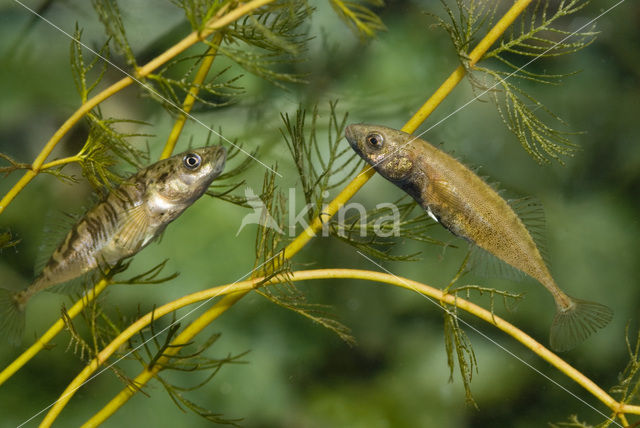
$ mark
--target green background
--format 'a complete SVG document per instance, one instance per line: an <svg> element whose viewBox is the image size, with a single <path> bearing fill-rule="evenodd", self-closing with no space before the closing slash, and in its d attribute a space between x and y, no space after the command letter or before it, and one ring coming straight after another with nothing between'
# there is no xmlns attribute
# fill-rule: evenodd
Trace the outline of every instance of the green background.
<svg viewBox="0 0 640 428"><path fill-rule="evenodd" d="M228 418L242 418L245 427L488 427L492 426L537 427L576 415L593 425L605 420L592 407L609 414L602 404L513 339L468 315L462 315L480 367L471 384L478 410L466 404L458 372L450 383L444 347L442 311L417 293L352 279L300 284L310 301L332 305L337 318L351 328L357 344L350 348L329 331L252 293L206 330L223 335L206 354L214 358L249 351L242 364L225 366L210 384L188 395L193 401ZM525 88L582 134L571 137L582 148L563 165L536 165L507 130L486 95L423 135L426 139L474 166L512 195L533 195L545 205L549 257L555 278L569 294L608 304L616 313L612 324L563 357L606 390L616 383L627 362L624 327L629 323L632 343L638 328L640 195L640 85L640 5L627 0L597 21L598 36L593 44L576 54L537 62L532 69L553 73L580 72L555 86L524 84ZM277 163L283 176L276 184L285 192L299 181L280 132L280 112L294 114L298 104L319 106L326 121L328 101L338 99L338 113L349 113L349 122L379 123L399 129L459 63L448 37L425 12L444 14L439 2L393 1L379 12L388 30L364 45L337 18L327 2L311 2L317 9L307 29L315 37L295 71L307 74L308 85L287 85L287 92L246 73L240 81L247 91L235 104L220 109L196 108L194 115L248 149L260 148L259 159L270 165ZM22 162L32 162L43 144L80 104L69 69L69 38L8 0L0 6L0 151ZM167 272L180 271L179 278L156 286L113 286L102 300L105 307L131 317L190 292L236 281L254 266L255 224L236 234L242 218L251 211L205 196L169 227L161 240L136 256L128 272L141 272L168 257ZM28 286L41 245L56 238L42 235L48 220L63 211L77 212L91 203L91 188L73 167L80 183L68 186L44 174L34 180L0 217L0 227L21 239L19 246L0 253L0 285L17 289ZM63 333L51 350L43 351L0 388L0 426L16 426L53 402L84 365ZM167 2L121 2L127 34L141 64L190 31L178 9ZM446 286L465 254L465 244L439 228L432 228L434 236L459 247L444 249L410 241L399 243L395 253L423 252L419 262L379 262L391 272L438 287ZM533 280L515 282L470 276L461 281L527 294L514 312L496 304L496 312L546 345L554 308L550 295ZM205 426L206 420L178 410L159 383L153 382L119 411L104 426ZM151 160L158 157L172 123L172 116L131 87L104 103L103 114L149 122L139 130L155 135L136 141L151 148ZM351 247L332 238L318 238L293 259L295 269L345 267L379 270ZM109 370L78 391L60 417L59 426L77 426L101 408L123 386ZM95 48L104 42L103 28L86 2L54 1L45 16L70 34L76 22L84 29L83 40ZM25 346L57 319L64 296L42 292L28 304ZM377 175L353 199L369 207L399 198L401 191ZM475 96L468 83L462 82L420 129L425 130ZM561 24L572 31L614 3L597 1ZM86 130L78 126L53 153L51 159L72 154L83 144ZM203 144L208 131L189 121L176 150ZM258 193L264 169L256 164L241 177ZM204 373L173 373L168 377L179 385L195 385ZM3 344L0 348L0 366L6 366L20 352ZM21 177L15 172L0 181L2 195ZM141 369L134 360L118 364L132 377ZM104 81L111 84L122 75L109 67ZM214 72L229 62L216 58ZM184 321L194 320L199 309Z"/></svg>

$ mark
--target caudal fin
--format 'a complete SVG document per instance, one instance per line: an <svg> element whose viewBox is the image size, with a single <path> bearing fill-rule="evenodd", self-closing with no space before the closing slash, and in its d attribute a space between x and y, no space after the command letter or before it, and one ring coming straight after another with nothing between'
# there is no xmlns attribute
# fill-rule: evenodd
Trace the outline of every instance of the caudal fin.
<svg viewBox="0 0 640 428"><path fill-rule="evenodd" d="M573 348L588 338L591 334L604 327L610 322L613 316L612 310L606 306L598 303L586 301L578 299L572 299L573 305L566 309L558 311L555 316L551 327L550 338L550 344L552 349L559 352L567 351Z"/></svg>
<svg viewBox="0 0 640 428"><path fill-rule="evenodd" d="M25 314L19 303L15 297L17 293L0 288L0 340L5 340L15 346L21 345L25 324Z"/></svg>

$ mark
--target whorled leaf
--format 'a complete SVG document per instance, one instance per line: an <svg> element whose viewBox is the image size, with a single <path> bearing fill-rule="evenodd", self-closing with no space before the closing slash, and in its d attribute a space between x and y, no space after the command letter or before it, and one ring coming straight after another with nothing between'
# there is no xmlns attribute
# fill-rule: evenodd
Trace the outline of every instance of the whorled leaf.
<svg viewBox="0 0 640 428"><path fill-rule="evenodd" d="M122 330L121 326L123 322L117 323L111 320L102 309L102 303L99 299L95 299L85 306L80 314L79 329L68 314L64 305L61 309L61 318L70 336L67 350L72 349L74 354L85 362L89 362L97 356L101 349L107 346ZM134 381L115 364L110 364L106 367L121 381L127 386L137 390ZM118 266L103 274L106 281L110 281L112 276L123 269L123 266ZM125 350L121 349L118 355L126 358ZM87 283L85 293L94 285ZM76 295L77 300L82 296Z"/></svg>
<svg viewBox="0 0 640 428"><path fill-rule="evenodd" d="M377 32L386 31L386 27L380 18L371 8L380 8L384 6L384 0L366 0L360 1L338 0L329 0L331 5L338 16L348 25L350 29L362 39L373 38Z"/></svg>
<svg viewBox="0 0 640 428"><path fill-rule="evenodd" d="M541 118L541 112L546 114L550 118L558 122L560 126L566 126L565 122L558 116L549 110L540 102L519 87L510 80L505 79L505 73L501 73L482 67L476 67L477 71L484 72L493 79L481 87L492 87L498 84L499 90L491 90L491 98L494 102L503 121L507 127L518 139L525 150L537 161L541 163L546 163L553 159L563 164L563 157L572 155L578 148L577 144L572 143L569 137L578 133L558 129L550 125Z"/></svg>
<svg viewBox="0 0 640 428"><path fill-rule="evenodd" d="M624 369L618 376L618 384L611 388L610 392L618 396L619 402L627 404L634 404L636 405L640 403L640 331L636 334L635 343L630 340L630 326L628 323L625 329L625 340L629 361Z"/></svg>
<svg viewBox="0 0 640 428"><path fill-rule="evenodd" d="M552 428L604 428L610 426L611 422L606 425L601 424L596 427L592 425L585 422L580 421L577 415L571 415L566 422L551 423L548 425Z"/></svg>
<svg viewBox="0 0 640 428"><path fill-rule="evenodd" d="M350 329L339 321L335 319L335 315L330 312L331 307L327 305L315 304L309 303L305 295L291 282L285 282L283 284L261 288L257 292L272 302L307 318L325 328L329 329L348 344L353 345L355 340L351 333Z"/></svg>
<svg viewBox="0 0 640 428"><path fill-rule="evenodd" d="M255 259L252 277L261 277L269 278L273 276L289 272L290 267L287 260L282 257L281 244L283 240L283 231L285 227L284 218L286 211L284 196L279 192L275 183L276 169L265 171L261 194L260 205L254 213L261 217L256 219L258 226L255 243Z"/></svg>
<svg viewBox="0 0 640 428"><path fill-rule="evenodd" d="M279 71L279 68L291 63L301 61L299 57L293 58L276 53L252 51L242 48L219 47L218 52L236 63L243 69L285 90L284 83L306 83L302 75L285 71Z"/></svg>
<svg viewBox="0 0 640 428"><path fill-rule="evenodd" d="M403 197L391 203L383 202L372 209L366 211L360 204L352 206L359 212L346 217L346 213L352 208L348 203L326 224L331 235L352 246L364 253L379 259L393 261L414 261L419 260L420 252L409 254L393 254L393 249L405 239L441 246L453 246L445 242L437 240L430 236L430 229L438 225L427 214L421 211L418 215L414 214L416 207L415 201L407 201L410 197Z"/></svg>
<svg viewBox="0 0 640 428"><path fill-rule="evenodd" d="M172 280L178 277L180 273L176 272L164 276L160 276L169 259L165 259L160 263L145 271L132 277L125 279L118 279L117 284L141 285L158 284Z"/></svg>
<svg viewBox="0 0 640 428"><path fill-rule="evenodd" d="M240 179L238 182L238 177L246 173L249 168L256 164L254 161L258 153L258 149L256 149L247 156L239 163L233 166L229 166L238 155L242 153L242 144L235 143L227 152L227 166L224 171L210 186L206 194L213 197L247 208L251 207L248 194L247 187L244 187L244 195L237 194L236 190L240 189L246 184L245 180ZM209 132L206 145L209 145L210 138L213 133ZM264 195L257 195L262 201ZM218 135L222 135L222 131L218 130ZM223 143L221 137L219 143Z"/></svg>
<svg viewBox="0 0 640 428"><path fill-rule="evenodd" d="M191 91L193 84L193 74L197 71L200 61L205 55L194 57L181 58L168 64L157 72L149 74L146 80L153 90L146 90L145 95L159 102L168 111L175 114L182 114L181 107L186 94L191 93L198 103L209 108L223 107L232 104L237 97L244 93L243 88L237 84L242 75L226 78L225 75L232 67L226 67L198 86L198 93L194 95ZM178 68L181 78L172 77L174 68ZM181 69L181 64L190 62L187 72Z"/></svg>
<svg viewBox="0 0 640 428"><path fill-rule="evenodd" d="M101 295L84 307L80 315L82 322L78 322L80 329L78 329L67 313L63 306L62 311L62 318L70 335L69 348L82 359L87 362L91 360L120 334L129 322L125 317L119 315L118 320L113 320L104 309L104 295ZM87 276L93 281L85 283L84 293L89 293L99 278L112 283L116 282L122 284L155 284L167 281L176 277L176 273L163 277L159 276L166 264L166 260L148 270L130 278L116 281L114 276L126 270L130 266L128 262L121 262L98 275ZM115 365L109 365L110 370L126 385L138 389L131 378ZM121 347L115 355L117 359L124 358L138 358L129 351L133 348L131 340L128 346ZM77 294L73 297L77 301L83 294Z"/></svg>
<svg viewBox="0 0 640 428"><path fill-rule="evenodd" d="M123 22L121 13L116 0L92 0L93 6L108 35L115 43L118 53L123 55L128 65L134 70L137 66L136 60L126 35L125 27Z"/></svg>
<svg viewBox="0 0 640 428"><path fill-rule="evenodd" d="M452 9L444 0L440 0L447 15L446 19L432 13L427 14L436 20L437 26L443 28L448 34L454 46L461 63L469 72L468 54L476 43L479 35L482 35L484 30L492 25L500 1L486 0L472 0L466 1L460 0L456 0L456 10Z"/></svg>
<svg viewBox="0 0 640 428"><path fill-rule="evenodd" d="M156 331L153 319L148 328L150 338L142 330L139 334L140 345L136 346L132 354L147 370L158 369L158 371L154 376L162 385L178 408L184 412L190 410L199 416L216 423L236 425L240 420L223 418L221 414L210 411L190 400L186 397L185 393L197 390L210 383L223 367L228 364L239 364L243 363L241 359L247 352L220 358L211 358L206 355L214 346L221 334L213 334L201 344L182 344L178 353L167 359L166 350L176 345L172 344L180 329L180 323L176 322L174 312L174 318L170 324L160 332ZM192 372L199 372L207 374L204 379L194 385L185 387L171 382L161 374L169 371ZM165 358L160 366L159 359Z"/></svg>
<svg viewBox="0 0 640 428"><path fill-rule="evenodd" d="M78 153L78 161L82 169L83 175L95 189L102 193L110 189L121 180L120 176L112 170L113 166L117 164L118 159L123 160L137 169L143 168L141 160L148 160L147 152L138 149L129 142L130 138L151 136L147 134L132 132L121 132L117 130L116 126L127 124L140 125L146 124L139 121L110 118L104 119L98 114L90 113L86 116L90 125L89 134L82 149Z"/></svg>
<svg viewBox="0 0 640 428"><path fill-rule="evenodd" d="M256 220L258 227L256 238L256 247L255 266L251 277L260 277L264 278L257 287L257 292L272 302L301 315L336 333L339 337L348 343L353 343L353 339L348 328L332 317L326 306L308 303L303 293L288 279L291 272L291 262L283 257L282 245L284 233L286 226L283 219L286 212L286 206L284 196L276 189L275 180L275 173L267 171L264 178L263 186L259 200L259 205L253 205L255 214L261 215ZM275 276L285 280L281 285L262 286Z"/></svg>
<svg viewBox="0 0 640 428"><path fill-rule="evenodd" d="M77 155L77 161L82 168L83 174L93 187L102 192L112 187L120 178L112 169L119 159L138 169L142 167L142 160L148 159L148 155L143 151L133 146L129 140L136 137L147 137L151 135L135 132L121 132L118 128L129 125L147 125L143 122L129 119L103 118L100 109L96 109L86 115L89 126L89 133L84 145ZM106 64L98 55L88 62L84 58L82 47L79 42L83 32L77 28L71 46L71 66L77 90L83 103L87 101L91 92L95 89L102 79L106 70ZM62 167L46 169L42 171L58 175L62 178L67 178L62 172ZM110 56L107 42L98 53L102 56ZM91 74L100 60L102 65L95 76Z"/></svg>
<svg viewBox="0 0 640 428"><path fill-rule="evenodd" d="M338 188L351 179L359 166L358 158L343 140L344 131L348 117L347 113L341 116L337 115L337 101L331 101L329 105L329 111L327 125L319 124L320 110L315 106L308 125L306 111L300 107L296 112L295 119L290 118L288 114L281 115L284 125L281 133L283 137L295 164L306 203L312 208L306 213L309 220L319 215L324 201L331 190ZM317 135L322 132L326 134L326 141L320 141Z"/></svg>
<svg viewBox="0 0 640 428"><path fill-rule="evenodd" d="M283 83L305 83L303 76L289 70L289 65L303 61L307 43L310 39L307 33L307 29L304 25L308 20L313 10L307 2L294 0L283 0L270 3L257 10L252 14L234 23L224 30L223 42L218 48L218 52L237 64L243 69L284 89Z"/></svg>
<svg viewBox="0 0 640 428"><path fill-rule="evenodd" d="M209 20L214 17L217 12L223 7L230 5L233 1L213 0L169 0L184 12L187 19L194 31L202 31Z"/></svg>
<svg viewBox="0 0 640 428"><path fill-rule="evenodd" d="M85 60L81 43L82 31L76 24L76 28L70 48L71 68L77 90L83 104L88 100L90 94L102 80L107 68L107 62L101 58L110 58L109 42L107 41L98 52L99 55L95 55L88 63ZM100 67L96 76L90 82L89 78L92 71L99 62Z"/></svg>
<svg viewBox="0 0 640 428"><path fill-rule="evenodd" d="M524 295L521 293L513 293L506 291L475 285L466 285L450 289L446 292L457 296L462 295L468 300L471 296L472 292L476 292L480 296L487 294L490 300L490 307L489 309L492 314L494 313L496 297L501 298L504 306L507 310L513 310L519 301L523 299Z"/></svg>
<svg viewBox="0 0 640 428"><path fill-rule="evenodd" d="M545 163L554 160L562 163L564 157L571 155L578 147L568 138L576 133L556 128L540 115L546 114L562 128L567 124L519 86L526 81L540 83L555 84L560 79L574 73L554 74L528 70L531 62L576 52L592 43L596 34L592 29L573 32L564 28L566 24L562 19L574 15L588 5L588 0L563 0L552 6L548 0L538 0L522 14L518 20L498 42L497 46L486 53L478 62L496 59L500 66L470 66L467 56L475 42L474 35L492 23L499 3L482 0L467 2L456 0L458 7L457 14L444 3L449 19L437 18L440 26L448 32L474 89L489 93L507 127L518 139L523 148L538 162Z"/></svg>
<svg viewBox="0 0 640 428"><path fill-rule="evenodd" d="M593 43L597 34L593 29L573 31L565 29L565 24L558 22L562 18L574 15L588 5L589 0L565 0L554 2L554 6L550 6L551 2L547 0L537 0L534 5L521 15L518 23L512 26L496 48L488 51L482 59L496 58L515 70L520 67L507 60L509 55L514 55L528 57L552 57L574 53Z"/></svg>
<svg viewBox="0 0 640 428"><path fill-rule="evenodd" d="M310 39L304 25L313 12L313 8L305 2L297 1L276 1L248 16L233 23L224 33L226 40L236 42L241 41L245 44L268 52L280 54L287 54L294 56L302 54L305 49L306 44Z"/></svg>
<svg viewBox="0 0 640 428"><path fill-rule="evenodd" d="M189 410L208 421L217 424L241 427L242 418L238 418L234 419L226 418L220 413L213 412L186 398L185 394L161 376L156 375L155 377L163 386L178 409L185 413Z"/></svg>
<svg viewBox="0 0 640 428"><path fill-rule="evenodd" d="M457 312L455 306L443 305L444 311L444 330L445 348L447 355L447 361L450 371L450 381L453 381L453 374L457 363L465 391L465 397L468 404L477 408L477 404L473 398L471 391L471 383L474 372L477 374L478 367L476 357L470 341L464 330L460 326Z"/></svg>

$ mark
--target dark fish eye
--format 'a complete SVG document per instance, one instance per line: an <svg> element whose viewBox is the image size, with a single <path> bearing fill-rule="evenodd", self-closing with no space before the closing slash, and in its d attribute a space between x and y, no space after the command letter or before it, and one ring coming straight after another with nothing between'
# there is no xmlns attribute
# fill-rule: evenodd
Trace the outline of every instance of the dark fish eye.
<svg viewBox="0 0 640 428"><path fill-rule="evenodd" d="M194 153L189 153L184 156L183 161L184 166L188 169L193 170L199 167L201 163L201 158L198 154Z"/></svg>
<svg viewBox="0 0 640 428"><path fill-rule="evenodd" d="M372 133L368 135L367 134L366 140L367 144L371 147L377 149L383 148L382 147L384 143L384 139L383 136L377 133Z"/></svg>

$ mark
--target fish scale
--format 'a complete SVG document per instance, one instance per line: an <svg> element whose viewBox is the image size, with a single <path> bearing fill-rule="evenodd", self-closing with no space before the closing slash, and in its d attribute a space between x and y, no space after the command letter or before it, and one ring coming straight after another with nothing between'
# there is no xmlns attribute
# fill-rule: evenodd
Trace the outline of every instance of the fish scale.
<svg viewBox="0 0 640 428"><path fill-rule="evenodd" d="M203 195L211 183L223 170L226 158L226 150L221 146L211 146L188 151L154 163L125 180L104 199L88 211L72 228L51 256L41 272L29 287L17 293L0 288L0 334L15 343L20 340L24 326L24 308L28 300L38 292L74 279L97 268L104 270L121 260L134 255L161 234L165 227Z"/></svg>

